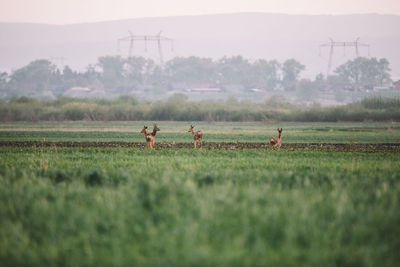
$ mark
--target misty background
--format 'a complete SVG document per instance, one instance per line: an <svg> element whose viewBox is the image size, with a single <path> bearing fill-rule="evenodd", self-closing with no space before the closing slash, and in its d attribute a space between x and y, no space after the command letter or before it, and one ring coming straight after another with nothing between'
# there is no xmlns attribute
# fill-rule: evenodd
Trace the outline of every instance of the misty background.
<svg viewBox="0 0 400 267"><path fill-rule="evenodd" d="M173 52L167 43L163 43L163 50L166 60L176 57L196 56L217 59L222 57L239 55L251 59L262 59L283 61L289 58L294 58L307 66L302 76L313 79L320 72L326 72L329 48L324 48L319 55L319 45L328 42L330 37L335 41L355 41L359 36L360 42L370 44L370 57L388 58L391 64L392 76L400 78L400 58L397 51L400 46L400 16L371 14L357 15L293 15L254 13L148 18L65 25L55 25L20 23L0 23L0 71L11 71L23 66L36 59L66 58L63 63L78 71L84 70L89 64L94 64L100 56L119 54L123 56L128 56L128 42L122 43L118 52L117 39L128 35L128 30L137 35L155 35L161 31L163 35L174 40ZM155 43L149 44L146 52L143 42L137 42L132 55L158 59L158 51ZM354 48L346 48L345 54L341 48L336 48L333 59L334 67L355 56ZM360 48L360 56L369 56L366 48ZM61 60L54 60L57 65L61 68Z"/></svg>
<svg viewBox="0 0 400 267"><path fill-rule="evenodd" d="M400 58L397 51L400 46L400 16L371 14L351 15L293 15L258 13L237 13L233 14L126 19L122 20L64 25L56 25L25 23L0 23L0 69L4 86L0 95L4 98L23 96L38 98L55 98L61 96L84 98L116 98L122 95L131 95L150 101L166 99L176 94L184 94L190 100L226 100L232 97L242 100L259 102L272 97L281 96L290 102L317 103L324 105L334 105L354 102L373 95L398 96L397 82L400 78ZM135 35L157 35L161 30L161 35L170 38L173 42L162 42L162 52L165 64L161 65L157 42L134 42L129 61L129 41L118 41L118 39L129 36L129 30ZM326 77L330 49L319 45L330 42L330 38L335 41L353 42L358 38L361 43L368 44L369 48L359 46L359 54L364 60L357 61L354 47L336 47L333 52L331 73L334 77ZM382 73L374 74L382 77L359 81L359 77L351 77L356 64L365 70L364 75L372 75L367 69L378 67ZM51 78L36 77L40 82L33 86L26 80L36 69L52 72ZM284 63L289 63L294 74L288 74ZM227 67L234 70L226 75ZM341 67L341 74L336 72Z"/></svg>

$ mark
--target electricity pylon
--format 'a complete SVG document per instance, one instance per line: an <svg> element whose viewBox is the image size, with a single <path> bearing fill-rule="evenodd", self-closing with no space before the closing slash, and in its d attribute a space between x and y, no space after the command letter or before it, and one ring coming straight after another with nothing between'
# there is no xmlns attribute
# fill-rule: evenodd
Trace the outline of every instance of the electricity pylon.
<svg viewBox="0 0 400 267"><path fill-rule="evenodd" d="M120 51L120 42L123 41L129 41L129 46L128 57L130 58L132 55L133 50L135 41L144 41L145 49L146 52L147 50L147 42L157 42L159 57L159 59L162 66L164 63L162 47L162 42L165 41L170 42L171 46L171 51L173 51L173 39L167 37L161 36L162 31L161 31L156 35L135 35L130 31L129 30L129 35L118 39L117 41L118 51Z"/></svg>
<svg viewBox="0 0 400 267"><path fill-rule="evenodd" d="M327 78L331 70L332 64L332 60L334 51L334 47L343 47L345 53L346 46L347 47L354 47L355 51L356 57L359 57L359 47L367 47L368 49L368 57L370 53L369 47L370 48L369 44L360 43L359 41L359 37L353 42L335 42L331 37L329 43L325 43L320 45L319 48L319 54L321 54L321 48L324 47L330 47L329 57L327 71L326 76Z"/></svg>

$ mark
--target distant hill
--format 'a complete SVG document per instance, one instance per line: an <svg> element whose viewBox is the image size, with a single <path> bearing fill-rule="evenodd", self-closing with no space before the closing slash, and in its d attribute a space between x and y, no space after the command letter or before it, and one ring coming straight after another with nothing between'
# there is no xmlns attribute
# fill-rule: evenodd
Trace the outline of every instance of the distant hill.
<svg viewBox="0 0 400 267"><path fill-rule="evenodd" d="M62 64L58 57L65 57L64 63L77 70L83 70L90 64L95 64L99 56L117 54L117 39L128 35L128 29L137 35L148 34L154 35L161 31L163 35L175 39L173 50L166 43L163 47L166 60L176 56L199 56L217 59L223 56L241 55L250 59L275 59L283 61L289 58L295 58L307 66L304 76L313 78L319 72L326 72L328 53L327 47L319 56L319 44L328 42L330 37L337 41L353 41L360 36L360 42L371 44L371 56L380 58L385 57L390 61L393 77L400 78L400 16L371 14L334 16L328 15L295 15L256 13L238 13L233 14L148 18L65 25L55 25L20 23L0 23L0 70L7 71L21 67L38 58L54 58L53 63ZM148 44L147 53L143 44L135 43L134 55L150 57L157 59L157 50L154 44ZM334 66L354 57L354 49L347 48L345 55L343 49L335 49ZM123 42L119 53L125 57L128 52L128 42ZM360 55L367 56L367 50L360 48Z"/></svg>

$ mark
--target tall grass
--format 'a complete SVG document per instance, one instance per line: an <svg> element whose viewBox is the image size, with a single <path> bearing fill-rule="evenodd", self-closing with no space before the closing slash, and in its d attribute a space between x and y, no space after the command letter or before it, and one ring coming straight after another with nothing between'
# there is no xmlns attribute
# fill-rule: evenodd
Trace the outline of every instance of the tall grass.
<svg viewBox="0 0 400 267"><path fill-rule="evenodd" d="M370 109L400 109L400 98L388 98L378 97L375 97L371 98L366 98L361 101L361 105L365 108Z"/></svg>
<svg viewBox="0 0 400 267"><path fill-rule="evenodd" d="M18 149L0 148L0 261L2 266L42 265L85 266L165 265L262 266L275 265L298 266L395 266L399 263L400 205L400 175L399 155L394 153L380 154L265 151L261 150L235 151L199 151L187 150L149 151L130 149L82 149L30 148Z"/></svg>
<svg viewBox="0 0 400 267"><path fill-rule="evenodd" d="M114 100L98 100L61 98L54 100L40 101L23 97L0 103L0 121L77 121L81 120L102 121L168 120L183 121L284 121L317 122L358 121L400 121L400 100L396 98L391 99L377 98L369 98L357 103L336 107L315 107L307 108L299 107L283 102L278 105L274 99L261 103L242 102L229 100L224 102L210 101L188 102L184 97L174 96L167 100L151 103L139 101L132 97L124 97Z"/></svg>

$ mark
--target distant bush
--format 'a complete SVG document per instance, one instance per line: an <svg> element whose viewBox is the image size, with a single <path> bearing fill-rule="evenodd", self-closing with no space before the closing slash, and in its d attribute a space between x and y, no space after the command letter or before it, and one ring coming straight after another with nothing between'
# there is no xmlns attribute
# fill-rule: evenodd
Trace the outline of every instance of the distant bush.
<svg viewBox="0 0 400 267"><path fill-rule="evenodd" d="M400 121L400 98L369 98L357 103L334 107L319 107L301 108L285 102L281 99L273 98L262 103L252 103L230 99L225 102L209 101L190 102L183 95L173 96L166 101L160 101L152 103L140 102L134 97L123 97L113 100L105 100L75 99L62 97L55 100L40 101L23 97L0 102L0 121L63 121L67 120L116 121L161 120L190 121L282 121L315 122L360 121Z"/></svg>
<svg viewBox="0 0 400 267"><path fill-rule="evenodd" d="M396 109L400 109L400 98L388 98L378 97L375 97L371 98L362 99L361 104L364 108L373 109L388 109L392 108Z"/></svg>

